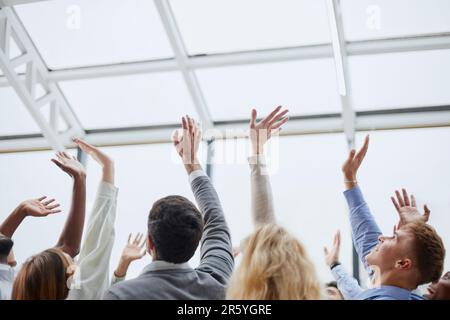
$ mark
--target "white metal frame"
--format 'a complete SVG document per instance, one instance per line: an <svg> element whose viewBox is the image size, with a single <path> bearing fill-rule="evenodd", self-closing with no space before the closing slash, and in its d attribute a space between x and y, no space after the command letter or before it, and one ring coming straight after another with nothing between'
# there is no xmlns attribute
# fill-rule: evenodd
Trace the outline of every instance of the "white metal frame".
<svg viewBox="0 0 450 320"><path fill-rule="evenodd" d="M48 74L47 68L39 55L26 31L14 12L11 8L2 8L0 11L0 64L6 77L31 115L42 131L50 146L56 150L63 150L65 144L70 143L71 136L84 136L84 132L56 83L47 81ZM11 59L10 54L10 46L11 41L15 42L21 51L21 55ZM26 64L26 72L23 79L19 78L16 68ZM37 97L36 92L38 86L41 86L45 92L43 96ZM67 128L61 131L59 127L60 122L65 123ZM43 108L49 106L49 114L46 116Z"/></svg>

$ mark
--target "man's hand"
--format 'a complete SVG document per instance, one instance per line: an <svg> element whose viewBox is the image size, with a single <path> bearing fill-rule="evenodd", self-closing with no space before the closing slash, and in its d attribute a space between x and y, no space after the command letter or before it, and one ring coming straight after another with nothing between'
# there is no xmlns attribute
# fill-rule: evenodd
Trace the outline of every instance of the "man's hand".
<svg viewBox="0 0 450 320"><path fill-rule="evenodd" d="M68 174L73 178L84 178L86 175L85 169L82 164L78 162L78 160L74 157L70 157L67 153L63 152L57 152L56 155L57 159L51 159L52 162L56 164L59 168Z"/></svg>
<svg viewBox="0 0 450 320"><path fill-rule="evenodd" d="M88 154L98 163L102 166L103 170L103 181L108 182L114 185L114 161L108 156L99 149L80 139L76 138L72 140L78 145L82 151Z"/></svg>
<svg viewBox="0 0 450 320"><path fill-rule="evenodd" d="M332 250L330 252L327 247L324 247L325 263L330 267L334 264L338 262L339 262L340 243L341 239L340 231L338 230L335 235L334 237Z"/></svg>
<svg viewBox="0 0 450 320"><path fill-rule="evenodd" d="M127 244L123 250L121 258L118 266L115 272L115 277L124 277L126 274L130 263L134 261L140 259L145 256L146 250L145 246L146 240L142 233L138 233L134 238L131 233L128 238Z"/></svg>
<svg viewBox="0 0 450 320"><path fill-rule="evenodd" d="M27 216L44 217L50 214L53 214L61 212L59 203L55 202L55 199L48 200L46 196L44 196L37 199L27 200L22 202L19 207L22 212Z"/></svg>
<svg viewBox="0 0 450 320"><path fill-rule="evenodd" d="M201 132L197 123L193 119L188 116L182 118L182 137L179 136L179 132L175 131L173 138L173 143L175 147L178 154L179 154L189 175L193 171L201 169L197 156L198 151L201 138Z"/></svg>
<svg viewBox="0 0 450 320"><path fill-rule="evenodd" d="M263 148L265 143L269 140L272 135L278 134L281 129L281 126L288 121L289 117L285 117L289 110L285 110L280 112L282 107L278 106L277 108L272 111L269 115L262 120L256 124L257 112L255 109L252 109L251 118L249 128L249 135L251 142L253 155L263 154Z"/></svg>
<svg viewBox="0 0 450 320"><path fill-rule="evenodd" d="M424 214L420 214L419 210L417 209L415 197L411 193L411 197L409 197L407 191L404 189L402 189L402 194L396 190L395 192L397 200L393 197L390 197L399 215L399 222L397 228L399 229L404 225L408 223L417 221L421 221L425 223L429 220L430 215L430 211L426 204L424 207Z"/></svg>
<svg viewBox="0 0 450 320"><path fill-rule="evenodd" d="M365 138L364 144L357 154L354 148L351 150L348 157L343 166L342 169L344 175L345 183L346 188L349 189L353 188L357 183L356 178L358 170L367 152L369 145L369 134Z"/></svg>

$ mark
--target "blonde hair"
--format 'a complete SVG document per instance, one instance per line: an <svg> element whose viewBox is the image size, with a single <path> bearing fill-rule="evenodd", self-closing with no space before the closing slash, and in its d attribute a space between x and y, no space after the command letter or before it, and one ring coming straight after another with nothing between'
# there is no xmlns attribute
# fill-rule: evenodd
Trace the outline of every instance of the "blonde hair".
<svg viewBox="0 0 450 320"><path fill-rule="evenodd" d="M314 266L309 259L303 246L297 239L292 236L283 228L274 224L267 224L256 230L247 240L241 263L232 276L226 295L226 299L259 300L312 300L321 298L321 286L317 278Z"/></svg>

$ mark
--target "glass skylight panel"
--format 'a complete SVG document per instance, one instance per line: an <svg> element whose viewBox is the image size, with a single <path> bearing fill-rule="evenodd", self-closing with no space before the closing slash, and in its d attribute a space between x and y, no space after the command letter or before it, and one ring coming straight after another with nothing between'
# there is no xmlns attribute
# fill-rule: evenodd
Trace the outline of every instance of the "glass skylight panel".
<svg viewBox="0 0 450 320"><path fill-rule="evenodd" d="M278 105L286 106L290 111L290 115L306 115L332 113L337 113L341 112L335 74L334 63L332 59L316 59L296 61L254 65L205 69L198 70L197 74L206 100L214 120L231 120L248 118L250 108L257 107L262 114L271 110Z"/></svg>
<svg viewBox="0 0 450 320"><path fill-rule="evenodd" d="M426 51L394 53L362 56L350 56L349 61L349 66L352 89L352 96L355 110L369 110L431 106L450 104L450 92L449 88L450 78L450 50L433 50Z"/></svg>
<svg viewBox="0 0 450 320"><path fill-rule="evenodd" d="M170 0L171 5L188 51L192 55L286 47L326 43L330 41L326 7L325 0L188 0Z"/></svg>
<svg viewBox="0 0 450 320"><path fill-rule="evenodd" d="M41 131L12 87L0 87L0 136L5 136L27 134L35 134Z"/></svg>
<svg viewBox="0 0 450 320"><path fill-rule="evenodd" d="M346 40L351 41L384 38L411 36L450 32L450 1L446 0L348 0L342 0L341 4L343 16L344 30Z"/></svg>
<svg viewBox="0 0 450 320"><path fill-rule="evenodd" d="M197 117L191 98L181 75L175 71L165 73L125 76L84 80L78 80L61 82L60 86L76 114L79 118L84 128L89 129L110 128L169 124L178 123L183 115L187 114Z"/></svg>
<svg viewBox="0 0 450 320"><path fill-rule="evenodd" d="M57 0L26 4L15 7L19 17L22 21L40 53L50 69L57 69L75 67L158 59L174 56L172 52L163 27L153 2L146 0L129 0L125 1L117 0Z"/></svg>

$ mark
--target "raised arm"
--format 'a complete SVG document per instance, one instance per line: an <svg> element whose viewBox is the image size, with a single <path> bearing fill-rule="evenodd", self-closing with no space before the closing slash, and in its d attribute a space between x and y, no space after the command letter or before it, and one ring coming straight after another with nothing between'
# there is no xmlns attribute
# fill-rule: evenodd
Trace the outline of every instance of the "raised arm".
<svg viewBox="0 0 450 320"><path fill-rule="evenodd" d="M59 208L60 205L53 199L48 199L45 195L37 199L26 200L19 204L14 210L4 221L0 226L0 233L9 238L12 238L15 232L24 219L28 216L39 217L44 217L52 214L62 212Z"/></svg>
<svg viewBox="0 0 450 320"><path fill-rule="evenodd" d="M73 186L72 199L70 211L63 229L56 246L74 258L79 253L85 218L86 196L86 173L84 168L81 163L78 162L76 158L70 156L64 152L58 152L56 155L57 159L52 159L52 162L56 164L60 169L68 174L73 180Z"/></svg>
<svg viewBox="0 0 450 320"><path fill-rule="evenodd" d="M91 156L94 160L100 164L103 170L102 180L99 186L93 208L88 221L86 233L81 250L78 262L78 272L74 277L78 282L69 292L68 299L101 299L110 285L109 278L109 266L110 258L115 236L114 225L115 221L118 189L114 185L114 164L112 160L99 149L78 138L73 141L85 152Z"/></svg>
<svg viewBox="0 0 450 320"><path fill-rule="evenodd" d="M378 244L378 238L381 234L381 232L373 217L367 204L364 199L356 178L358 170L367 152L369 144L369 136L367 135L365 139L364 144L358 153L353 149L350 151L349 155L342 168L344 176L344 181L346 190L344 193L346 200L350 210L350 220L354 245L357 252L366 269L369 273L371 272L365 259L366 255Z"/></svg>
<svg viewBox="0 0 450 320"><path fill-rule="evenodd" d="M197 156L197 152L201 136L200 130L195 122L188 117L182 119L183 136L180 138L176 132L173 138L175 147L182 159L187 172L196 201L204 217L204 226L203 235L201 243L201 261L200 266L196 269L209 273L218 281L224 285L226 284L233 270L234 264L231 239L229 231L224 215L219 198L210 180L203 171L199 163Z"/></svg>
<svg viewBox="0 0 450 320"><path fill-rule="evenodd" d="M275 218L270 181L266 166L264 155L264 145L273 135L277 135L280 130L282 125L288 121L288 117L286 117L288 110L281 111L281 106L279 106L260 122L257 122L257 111L253 108L249 128L249 134L252 153L248 160L250 165L251 173L251 209L254 226L258 227L262 225L275 222Z"/></svg>
<svg viewBox="0 0 450 320"><path fill-rule="evenodd" d="M113 285L125 279L129 266L133 261L140 259L145 256L147 250L145 246L146 242L146 239L142 233L138 233L135 237L131 233L129 235L127 243L122 252L119 263L112 276L111 285Z"/></svg>
<svg viewBox="0 0 450 320"><path fill-rule="evenodd" d="M356 299L359 294L363 292L363 289L359 285L356 279L351 276L340 263L339 258L341 240L341 236L338 230L334 237L332 249L330 250L326 247L324 247L325 262L329 267L334 278L337 283L338 289L342 294L345 300L351 300Z"/></svg>

